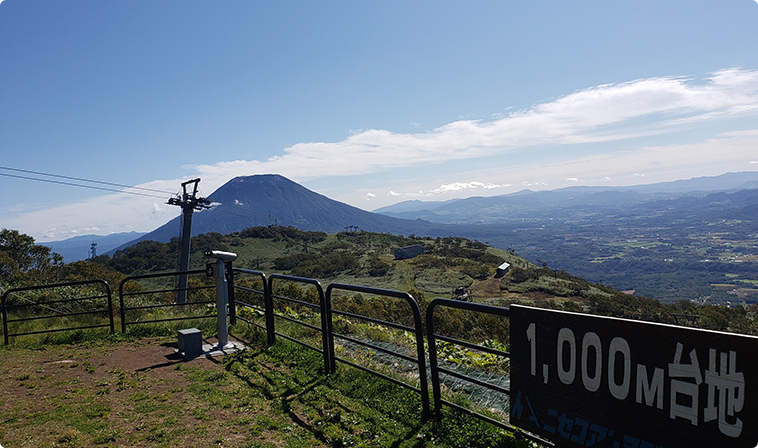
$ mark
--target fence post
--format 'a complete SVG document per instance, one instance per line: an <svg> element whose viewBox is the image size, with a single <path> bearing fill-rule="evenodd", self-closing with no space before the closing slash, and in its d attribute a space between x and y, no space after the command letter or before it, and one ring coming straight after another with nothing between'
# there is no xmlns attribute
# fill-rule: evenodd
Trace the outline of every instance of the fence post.
<svg viewBox="0 0 758 448"><path fill-rule="evenodd" d="M7 320L6 303L7 297L11 290L7 290L2 296L1 302L0 306L2 307L2 319L3 325L4 345L9 345L9 340Z"/></svg>
<svg viewBox="0 0 758 448"><path fill-rule="evenodd" d="M434 311L439 301L435 299L428 304L426 312L426 320L427 340L429 353L430 370L433 396L434 408L433 415L438 420L442 418L442 414L441 410L442 406L440 384L436 346L436 340L434 330Z"/></svg>
<svg viewBox="0 0 758 448"><path fill-rule="evenodd" d="M273 301L273 276L269 276L268 281L264 280L264 306L267 340L267 345L270 347L274 345L276 340L274 308Z"/></svg>
<svg viewBox="0 0 758 448"><path fill-rule="evenodd" d="M129 280L128 276L120 281L119 286L119 309L121 324L121 332L124 333L126 332L126 314L124 298L124 284Z"/></svg>
<svg viewBox="0 0 758 448"><path fill-rule="evenodd" d="M229 325L236 325L236 303L235 298L234 277L234 273L232 264L231 260L225 263L227 286L228 284L227 291L229 311Z"/></svg>

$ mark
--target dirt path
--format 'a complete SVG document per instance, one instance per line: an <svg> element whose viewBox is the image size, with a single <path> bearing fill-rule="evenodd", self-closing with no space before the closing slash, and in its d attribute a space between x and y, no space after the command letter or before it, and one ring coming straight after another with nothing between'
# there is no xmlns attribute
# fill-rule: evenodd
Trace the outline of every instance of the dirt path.
<svg viewBox="0 0 758 448"><path fill-rule="evenodd" d="M268 410L268 403L259 403L234 375L229 374L218 361L202 358L185 361L176 351L175 344L155 339L98 346L53 346L41 349L0 349L0 444L5 448L31 447L148 446L233 447L256 446L256 440L268 440L264 446L289 446L283 436L267 433L266 428L258 426L255 409Z"/></svg>

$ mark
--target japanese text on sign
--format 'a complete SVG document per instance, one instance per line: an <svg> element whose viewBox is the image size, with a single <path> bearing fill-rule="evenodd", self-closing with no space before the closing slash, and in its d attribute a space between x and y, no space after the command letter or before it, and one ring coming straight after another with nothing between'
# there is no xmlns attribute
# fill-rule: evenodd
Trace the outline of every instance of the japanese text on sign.
<svg viewBox="0 0 758 448"><path fill-rule="evenodd" d="M754 447L758 442L755 426L758 421L758 408L748 398L749 378L758 384L758 369L753 359L758 351L758 338L629 321L513 306L511 327L512 353L512 389L517 398L512 407L513 424L522 419L528 427L547 437L567 438L580 446L634 446L654 447L680 445L682 440L671 440L672 426L685 431L687 427L704 430L695 440L702 442L702 437L722 443L739 442L736 446ZM589 435L582 443L582 430L590 431L592 427L607 429L606 433L596 432L596 439L589 445ZM524 412L524 399L529 399L534 412ZM570 426L578 429L578 433L566 429ZM521 317L521 309L530 311ZM610 437L611 433L619 435L620 439Z"/></svg>

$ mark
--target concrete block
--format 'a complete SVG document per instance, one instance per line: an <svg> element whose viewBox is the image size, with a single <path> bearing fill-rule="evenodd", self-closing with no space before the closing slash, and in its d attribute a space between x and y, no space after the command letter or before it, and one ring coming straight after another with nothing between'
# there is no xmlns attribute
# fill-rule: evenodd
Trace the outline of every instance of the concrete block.
<svg viewBox="0 0 758 448"><path fill-rule="evenodd" d="M203 352L203 344L201 330L194 328L178 330L178 344L179 352L183 353L185 358L195 357L201 355Z"/></svg>

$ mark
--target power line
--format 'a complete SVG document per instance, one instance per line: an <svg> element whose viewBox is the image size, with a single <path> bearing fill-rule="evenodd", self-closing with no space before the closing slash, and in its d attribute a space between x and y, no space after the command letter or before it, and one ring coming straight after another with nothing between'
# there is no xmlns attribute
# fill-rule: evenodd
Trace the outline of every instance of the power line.
<svg viewBox="0 0 758 448"><path fill-rule="evenodd" d="M160 190L142 187L132 186L102 181L83 178L47 173L1 166L0 169L5 170L45 176L79 181L104 185L116 186L118 187L148 191L166 194L170 194L172 193L165 190Z"/></svg>
<svg viewBox="0 0 758 448"><path fill-rule="evenodd" d="M0 173L0 176L30 180L70 186L74 186L83 188L87 188L97 190L137 195L164 199L165 196L160 196L151 194L128 191L114 189L89 185L79 184L68 182L37 178L25 176L15 175L4 173Z"/></svg>
<svg viewBox="0 0 758 448"><path fill-rule="evenodd" d="M76 177L15 168L10 167L0 166L0 170L31 174L88 183L118 187L134 190L139 190L164 194L175 194L169 191L127 185ZM129 194L162 199L165 197L152 194L135 191L128 191L117 189L51 179L47 179L0 172L0 176L14 178L43 182L61 185L72 186L110 192ZM220 212L236 216L245 218L257 216L261 218L271 217L264 213L257 212L241 204L234 204L214 203L208 204ZM223 210L218 207L226 207L241 211L245 214L236 213L232 211Z"/></svg>
<svg viewBox="0 0 758 448"><path fill-rule="evenodd" d="M134 190L139 190L164 194L172 194L171 192L143 187L132 186L102 181L42 172L0 166L0 170L3 170L50 177L77 181L82 182L119 187ZM53 180L27 176L9 174L7 173L0 173L0 176L30 180L84 188L88 188L97 190L138 195L152 197L157 197L164 198L160 196L132 191L117 190L115 189L77 183Z"/></svg>

